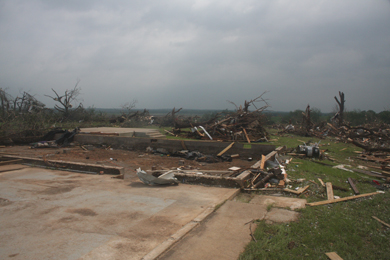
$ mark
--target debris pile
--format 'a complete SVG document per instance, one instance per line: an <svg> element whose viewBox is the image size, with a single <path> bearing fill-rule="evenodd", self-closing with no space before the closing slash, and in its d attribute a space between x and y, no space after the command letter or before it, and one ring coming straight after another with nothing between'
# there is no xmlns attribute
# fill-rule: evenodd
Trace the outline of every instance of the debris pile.
<svg viewBox="0 0 390 260"><path fill-rule="evenodd" d="M221 156L207 155L201 153L201 152L197 151L183 150L171 152L163 148L160 148L154 149L151 147L147 147L146 150L147 153L166 155L167 156L180 157L189 160L194 160L200 162L212 163L224 161L232 161L232 156L227 154L219 155Z"/></svg>
<svg viewBox="0 0 390 260"><path fill-rule="evenodd" d="M221 114L217 114L214 118L205 122L197 123L190 120L180 120L174 115L182 109L175 110L175 108L166 117L165 122L172 120L174 127L171 133L168 131L169 134L188 138L211 140L234 141L242 140L249 143L254 142L262 142L267 141L268 134L264 126L265 116L262 112L268 108L268 105L263 98L263 94L251 101L245 101L244 106L238 106L232 102L229 102L236 106L236 111L221 117ZM255 102L263 102L266 104L261 107L256 107ZM254 106L255 110L249 111L250 105ZM190 128L190 130L185 130L185 128Z"/></svg>
<svg viewBox="0 0 390 260"><path fill-rule="evenodd" d="M273 152L272 152L266 156L263 155L261 160L255 164L249 169L246 171L251 175L243 185L243 188L249 189L270 188L284 188L287 180L287 174L285 170L285 166L292 160L290 159L284 159L277 154L284 148L280 147Z"/></svg>

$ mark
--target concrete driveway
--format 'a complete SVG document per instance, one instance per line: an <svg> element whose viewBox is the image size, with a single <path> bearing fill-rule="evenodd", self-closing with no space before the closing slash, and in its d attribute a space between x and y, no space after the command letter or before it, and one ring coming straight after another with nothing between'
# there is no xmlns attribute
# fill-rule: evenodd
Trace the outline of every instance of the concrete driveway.
<svg viewBox="0 0 390 260"><path fill-rule="evenodd" d="M106 175L93 175L20 166L0 166L0 259L140 259L202 213L231 197L237 191L233 189L185 185L181 184L176 186L146 186L135 178L128 181L112 178ZM8 167L13 171L6 171Z"/></svg>

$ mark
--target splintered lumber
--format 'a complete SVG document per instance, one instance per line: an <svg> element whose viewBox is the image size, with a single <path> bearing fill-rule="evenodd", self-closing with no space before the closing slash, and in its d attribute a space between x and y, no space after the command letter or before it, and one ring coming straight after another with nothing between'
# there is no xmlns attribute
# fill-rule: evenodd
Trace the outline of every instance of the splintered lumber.
<svg viewBox="0 0 390 260"><path fill-rule="evenodd" d="M169 131L164 129L164 131L168 133L173 136L177 136L175 134Z"/></svg>
<svg viewBox="0 0 390 260"><path fill-rule="evenodd" d="M6 165L13 164L22 163L23 160L21 159L14 159L16 160L1 161L0 160L0 165Z"/></svg>
<svg viewBox="0 0 390 260"><path fill-rule="evenodd" d="M250 143L250 140L246 131L244 127L243 130L248 143Z"/></svg>
<svg viewBox="0 0 390 260"><path fill-rule="evenodd" d="M318 178L318 179L321 184L321 185L325 187L325 185L323 181L321 180L323 179Z"/></svg>
<svg viewBox="0 0 390 260"><path fill-rule="evenodd" d="M262 155L262 159L254 164L251 168L257 168L264 169L264 165L265 165L266 161L270 160L274 160L275 156L282 150L285 148L284 147L278 147L273 151L266 155L267 156ZM263 168L261 168L262 166Z"/></svg>
<svg viewBox="0 0 390 260"><path fill-rule="evenodd" d="M378 174L372 173L372 172L360 169L353 169L354 172L356 172L368 175L374 177L380 177L378 178L384 177Z"/></svg>
<svg viewBox="0 0 390 260"><path fill-rule="evenodd" d="M265 184L267 181L273 177L274 177L274 173L270 173L261 180L254 185L253 188L256 188L260 186Z"/></svg>
<svg viewBox="0 0 390 260"><path fill-rule="evenodd" d="M229 145L219 153L218 152L217 156L221 156L233 146L235 142L233 142Z"/></svg>
<svg viewBox="0 0 390 260"><path fill-rule="evenodd" d="M328 200L333 200L334 198L332 183L331 182L327 182L326 184L327 196Z"/></svg>
<svg viewBox="0 0 390 260"><path fill-rule="evenodd" d="M335 252L327 252L329 253L324 253L330 258L328 259L335 260L344 260Z"/></svg>
<svg viewBox="0 0 390 260"><path fill-rule="evenodd" d="M390 177L390 172L384 171L382 171L382 174L386 176L386 177Z"/></svg>
<svg viewBox="0 0 390 260"><path fill-rule="evenodd" d="M352 178L348 178L348 181L351 187L356 195L359 195L360 193L353 181Z"/></svg>
<svg viewBox="0 0 390 260"><path fill-rule="evenodd" d="M373 218L382 224L390 228L390 224L387 223L381 220L375 216L372 216L372 218Z"/></svg>
<svg viewBox="0 0 390 260"><path fill-rule="evenodd" d="M265 166L265 157L266 156L262 155L261 164L260 165L260 169L263 170Z"/></svg>
<svg viewBox="0 0 390 260"><path fill-rule="evenodd" d="M309 185L306 186L302 188L299 188L297 191L293 190L287 188L283 189L285 191L296 194L296 195L300 195L302 193L308 188L309 188Z"/></svg>
<svg viewBox="0 0 390 260"><path fill-rule="evenodd" d="M361 194L359 195L346 197L337 199L321 201L317 202L309 203L307 203L307 205L312 206L324 205L334 203L350 200L356 199L358 198L370 196L375 195L380 193L378 192L372 192L374 193Z"/></svg>
<svg viewBox="0 0 390 260"><path fill-rule="evenodd" d="M239 156L239 154L235 154L230 156L232 158L238 158Z"/></svg>
<svg viewBox="0 0 390 260"><path fill-rule="evenodd" d="M260 173L258 173L256 177L252 179L251 184L253 186L255 182L262 173L261 171Z"/></svg>

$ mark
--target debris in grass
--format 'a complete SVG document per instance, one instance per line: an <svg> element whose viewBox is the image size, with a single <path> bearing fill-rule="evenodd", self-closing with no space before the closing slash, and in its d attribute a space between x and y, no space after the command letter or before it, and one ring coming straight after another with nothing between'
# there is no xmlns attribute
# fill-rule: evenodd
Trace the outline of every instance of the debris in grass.
<svg viewBox="0 0 390 260"><path fill-rule="evenodd" d="M381 192L372 192L374 193L361 194L359 195L346 197L338 199L328 200L316 202L311 203L307 203L307 205L312 206L324 205L334 203L350 200L356 199L358 198L370 196L379 194Z"/></svg>
<svg viewBox="0 0 390 260"><path fill-rule="evenodd" d="M343 260L343 258L342 258L335 252L327 252L329 253L324 253L330 258L328 259L335 260Z"/></svg>
<svg viewBox="0 0 390 260"><path fill-rule="evenodd" d="M390 228L390 224L387 223L381 220L375 216L372 216L372 218L373 218L385 226L389 228Z"/></svg>

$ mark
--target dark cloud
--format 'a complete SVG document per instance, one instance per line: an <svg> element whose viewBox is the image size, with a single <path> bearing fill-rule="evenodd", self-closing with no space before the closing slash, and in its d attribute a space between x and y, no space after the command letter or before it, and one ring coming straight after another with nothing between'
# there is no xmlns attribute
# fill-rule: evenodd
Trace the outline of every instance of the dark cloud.
<svg viewBox="0 0 390 260"><path fill-rule="evenodd" d="M210 108L223 109L231 106L226 100L242 103L267 90L273 110L303 109L308 103L325 111L331 111L334 105L333 97L340 91L345 91L348 109L383 110L387 106L390 81L390 6L387 0L366 1L362 0L330 1L221 1L54 1L20 0L0 2L0 86L14 92L30 89L35 94L43 95L53 87L61 91L72 87L79 77L85 104L97 107L118 107L129 100L138 99L139 107L158 108L182 107L187 108Z"/></svg>

